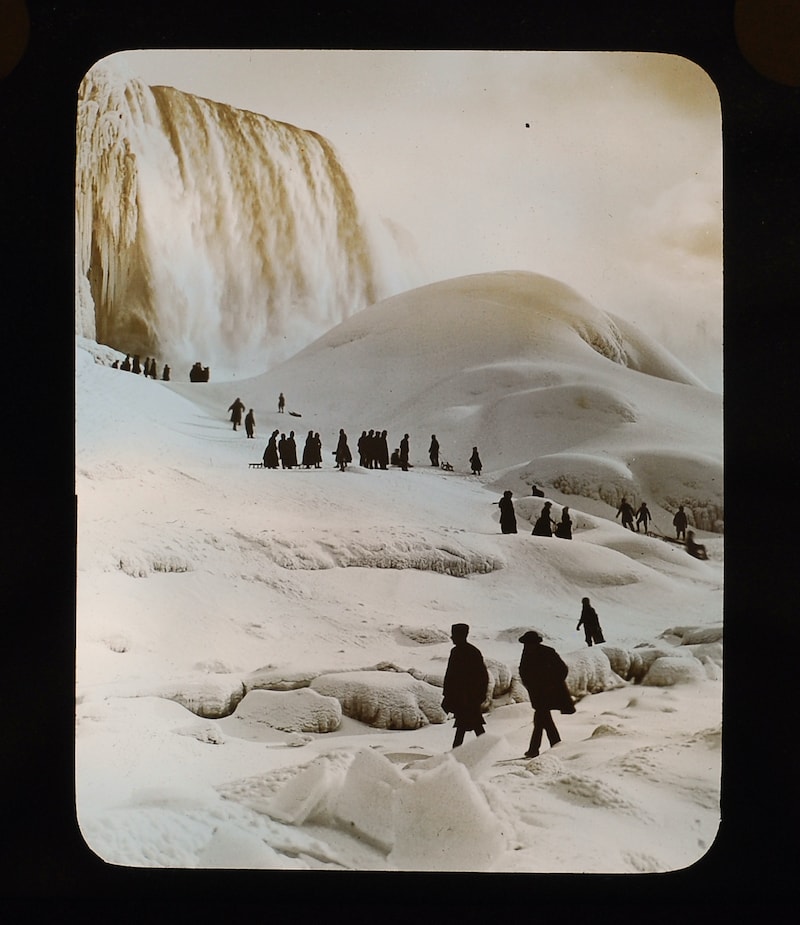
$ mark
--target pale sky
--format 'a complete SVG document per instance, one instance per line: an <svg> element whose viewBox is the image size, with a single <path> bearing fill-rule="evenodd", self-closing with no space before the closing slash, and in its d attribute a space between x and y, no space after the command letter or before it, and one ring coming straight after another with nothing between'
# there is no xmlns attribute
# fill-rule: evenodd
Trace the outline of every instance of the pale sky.
<svg viewBox="0 0 800 925"><path fill-rule="evenodd" d="M360 200L369 210L402 226L414 241L422 262L419 283L499 269L530 270L561 279L602 309L636 321L674 350L686 337L686 350L698 352L696 325L702 320L713 339L711 366L717 365L722 313L722 141L719 97L711 79L695 64L678 56L637 53L570 52L162 50L124 52L112 56L115 67L152 85L163 84L321 133L334 145Z"/></svg>

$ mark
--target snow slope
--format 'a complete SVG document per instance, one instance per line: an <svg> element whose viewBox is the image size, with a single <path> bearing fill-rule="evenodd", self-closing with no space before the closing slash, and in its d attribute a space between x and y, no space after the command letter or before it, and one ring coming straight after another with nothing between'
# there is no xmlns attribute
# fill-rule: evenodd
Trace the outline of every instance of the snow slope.
<svg viewBox="0 0 800 925"><path fill-rule="evenodd" d="M665 505L676 485L707 501L719 477L719 398L694 384L677 363L558 284L529 274L494 274L430 286L363 311L283 365L255 379L198 384L153 381L109 368L113 350L79 339L76 354L76 473L78 501L76 796L80 829L91 849L110 863L134 866L332 869L644 872L687 867L707 851L719 826L723 552L721 536L700 530L710 560L696 561L677 545L621 529L607 500L641 483ZM514 674L521 652L518 635L535 626L567 661L578 712L556 719L563 742L534 761L520 759L530 737L531 709ZM494 678L486 735L451 752L452 728L434 709L449 650L449 626L464 621ZM411 471L335 470L330 450L342 425L353 447L362 429L411 434ZM249 469L272 430L322 433L325 465L319 470ZM545 485L557 518L565 500L573 513L573 542L529 535L542 504L524 482L536 478ZM608 645L588 651L575 627L584 594L598 610ZM237 394L256 412L257 440L232 430L226 409ZM501 535L496 504L501 488L512 487L520 533ZM547 460L561 476L595 480L581 496L548 486ZM427 442L437 432L454 473L428 466ZM467 457L476 442L483 453L483 475L468 476ZM276 413L278 390L303 418ZM675 475L689 460L696 466L692 487ZM665 510L652 503L661 531L669 530Z"/></svg>

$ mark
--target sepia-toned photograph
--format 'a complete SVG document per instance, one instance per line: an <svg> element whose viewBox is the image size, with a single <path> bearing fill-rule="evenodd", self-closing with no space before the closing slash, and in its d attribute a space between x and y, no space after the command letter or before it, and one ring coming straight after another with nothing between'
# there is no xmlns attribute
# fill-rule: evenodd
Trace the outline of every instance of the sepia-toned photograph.
<svg viewBox="0 0 800 925"><path fill-rule="evenodd" d="M723 147L720 97L708 73L686 57L655 52L146 49L115 52L92 65L79 85L75 130L75 488L77 501L75 803L80 836L101 861L126 868L605 874L661 873L686 869L709 853L721 826L724 554L723 417Z"/></svg>

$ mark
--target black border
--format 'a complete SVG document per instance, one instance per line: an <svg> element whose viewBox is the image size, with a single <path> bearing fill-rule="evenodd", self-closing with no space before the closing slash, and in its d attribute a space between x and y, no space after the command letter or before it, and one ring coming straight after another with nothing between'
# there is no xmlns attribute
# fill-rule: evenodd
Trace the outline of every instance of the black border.
<svg viewBox="0 0 800 925"><path fill-rule="evenodd" d="M16 399L6 419L16 451L4 453L6 495L13 505L6 521L12 556L6 559L6 709L1 729L14 745L4 753L2 898L99 899L106 916L124 917L132 900L157 901L163 914L177 914L199 900L212 915L225 914L247 900L269 913L317 911L353 920L458 913L466 918L542 908L606 907L616 916L671 916L671 909L750 903L763 907L798 895L793 880L795 741L786 739L792 665L797 635L787 578L792 572L772 486L791 500L792 418L784 404L793 395L799 194L795 157L800 89L775 84L756 73L738 52L733 23L734 3L721 0L634 2L418 3L284 3L280 9L237 0L221 4L189 2L41 2L30 0L28 48L17 66L0 83L0 207L6 287L6 388ZM138 870L105 866L84 846L73 817L73 748L75 525L73 413L74 135L78 83L92 64L117 50L155 48L453 48L650 51L684 55L708 71L722 97L724 144L726 523L726 678L724 732L723 823L716 843L701 861L685 871L655 875L432 875Z"/></svg>

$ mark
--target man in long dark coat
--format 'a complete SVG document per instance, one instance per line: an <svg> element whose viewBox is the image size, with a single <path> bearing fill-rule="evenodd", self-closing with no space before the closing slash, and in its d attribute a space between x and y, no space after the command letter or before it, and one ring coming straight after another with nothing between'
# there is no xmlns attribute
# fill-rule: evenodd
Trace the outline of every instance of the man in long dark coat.
<svg viewBox="0 0 800 925"><path fill-rule="evenodd" d="M477 737L484 733L484 723L481 707L487 696L489 677L481 652L467 640L469 629L468 624L454 624L451 628L451 638L455 646L451 651L443 683L443 694L442 707L445 712L454 714L455 737L452 748L462 745L466 731L474 731Z"/></svg>
<svg viewBox="0 0 800 925"><path fill-rule="evenodd" d="M568 667L553 648L542 645L542 637L537 631L528 631L519 638L524 647L519 667L520 679L527 690L534 710L533 733L525 757L532 758L538 757L543 734L546 733L551 747L561 741L550 710L558 710L563 714L575 714L575 708L566 683Z"/></svg>
<svg viewBox="0 0 800 925"><path fill-rule="evenodd" d="M242 414L246 408L238 396L228 409L231 413L231 417L230 419L233 425L234 432L242 422Z"/></svg>
<svg viewBox="0 0 800 925"><path fill-rule="evenodd" d="M501 532L504 534L517 533L517 523L512 498L512 491L506 490L498 503L500 510L500 520Z"/></svg>
<svg viewBox="0 0 800 925"><path fill-rule="evenodd" d="M588 596L582 599L582 610L579 621L575 629L578 630L583 626L587 645L591 646L595 643L601 643L605 642L597 613L591 605Z"/></svg>
<svg viewBox="0 0 800 925"><path fill-rule="evenodd" d="M405 433L400 445L400 464L403 471L407 471L409 463L409 435Z"/></svg>
<svg viewBox="0 0 800 925"><path fill-rule="evenodd" d="M429 456L431 461L431 465L437 467L439 466L439 454L440 446L438 441L436 435L432 435L429 450Z"/></svg>

